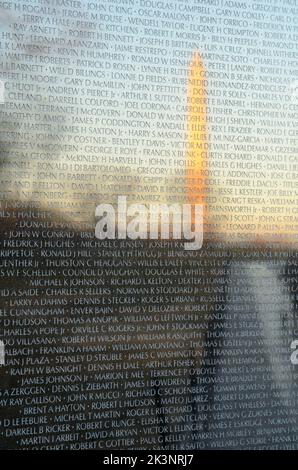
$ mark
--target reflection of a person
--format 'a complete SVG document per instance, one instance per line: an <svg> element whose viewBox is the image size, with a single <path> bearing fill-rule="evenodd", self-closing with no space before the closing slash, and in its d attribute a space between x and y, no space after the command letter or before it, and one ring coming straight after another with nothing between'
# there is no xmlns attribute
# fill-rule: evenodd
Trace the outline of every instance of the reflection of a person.
<svg viewBox="0 0 298 470"><path fill-rule="evenodd" d="M216 446L224 448L240 446L237 439L229 445L227 441L214 443L212 432L220 423L224 408L219 406L224 398L219 384L226 383L234 393L232 412L226 414L229 429L237 427L241 416L250 416L245 410L257 410L254 415L260 418L258 422L260 438L253 439L253 431L248 428L244 447L264 446L273 444L271 431L266 422L266 416L278 417L280 413L290 419L291 413L292 401L296 391L293 372L289 358L289 348L295 324L294 297L287 288L291 262L284 262L283 249L293 251L292 247L283 244L282 236L280 246L273 252L271 243L266 254L266 234L254 235L246 246L236 245L231 249L228 244L222 244L229 253L222 265L224 274L211 274L211 279L220 278L225 285L231 287L222 297L222 302L215 307L223 313L223 320L210 320L206 338L211 337L219 338L219 345L206 347L206 352L212 371L208 394L207 418L203 426L207 433L206 446ZM206 132L206 91L197 88L204 88L204 67L199 54L195 54L190 69L189 103L200 103L201 115L191 112L189 118L189 139L191 151L189 156L197 163L195 172L191 172L201 184L187 185L191 198L204 204L207 190L204 184L203 171L207 166L204 139ZM210 223L207 204L205 204L206 219L208 228ZM247 420L248 426L253 428L256 424L251 420ZM261 414L264 404L269 412ZM204 255L210 259L210 254L207 249ZM291 281L296 284L296 277ZM291 439L288 434L284 439ZM228 271L224 267L229 266Z"/></svg>

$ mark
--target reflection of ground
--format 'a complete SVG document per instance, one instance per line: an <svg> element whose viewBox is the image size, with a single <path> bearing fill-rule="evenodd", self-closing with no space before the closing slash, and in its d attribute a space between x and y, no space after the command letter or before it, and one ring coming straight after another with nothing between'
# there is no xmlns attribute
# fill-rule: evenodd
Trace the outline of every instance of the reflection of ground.
<svg viewBox="0 0 298 470"><path fill-rule="evenodd" d="M3 369L4 398L2 418L19 419L4 427L4 447L75 446L79 448L143 448L148 449L243 448L294 445L289 439L294 435L296 421L291 406L295 392L290 363L289 345L292 338L293 318L293 298L277 290L290 279L289 260L282 262L282 255L276 254L279 264L274 263L264 251L255 254L210 247L197 252L185 252L181 246L161 245L150 249L147 242L114 242L110 244L97 241L96 247L80 234L49 230L46 238L43 227L26 231L9 240L16 245L1 249L27 250L25 241L36 240L31 256L18 258L18 251L3 253L8 263L2 289L2 308L11 308L11 315L6 317L4 340L14 337L14 345L6 348L8 365ZM15 222L11 220L3 226L3 234L12 230ZM15 273L9 265L11 258L15 260ZM37 279L42 279L44 285L34 286ZM44 252L45 242L49 245Z"/></svg>

